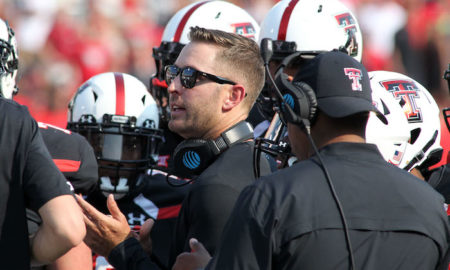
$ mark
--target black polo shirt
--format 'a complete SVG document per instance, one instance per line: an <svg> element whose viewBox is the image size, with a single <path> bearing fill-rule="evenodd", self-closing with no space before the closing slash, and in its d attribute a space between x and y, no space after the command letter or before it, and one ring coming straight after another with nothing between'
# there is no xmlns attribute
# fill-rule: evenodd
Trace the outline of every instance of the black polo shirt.
<svg viewBox="0 0 450 270"><path fill-rule="evenodd" d="M325 165L328 170L345 214L357 269L435 269L447 250L450 237L450 233L442 196L432 189L427 183L384 161L374 144L336 143L327 146L320 150ZM262 178L242 192L224 231L220 245L207 269L349 269L348 251L342 228L342 221L319 162L314 157Z"/></svg>
<svg viewBox="0 0 450 270"><path fill-rule="evenodd" d="M13 101L0 98L0 147L1 151L0 158L0 265L0 269L29 269L29 262L30 258L27 226L25 212L26 207L36 211L50 200L58 196L71 193L63 175L54 164L44 144L36 122L30 115L26 107L20 105Z"/></svg>

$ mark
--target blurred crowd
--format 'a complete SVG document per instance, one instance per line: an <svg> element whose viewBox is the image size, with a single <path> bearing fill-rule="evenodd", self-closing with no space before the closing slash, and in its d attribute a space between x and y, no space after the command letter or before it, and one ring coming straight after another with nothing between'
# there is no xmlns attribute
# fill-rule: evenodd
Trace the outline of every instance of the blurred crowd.
<svg viewBox="0 0 450 270"><path fill-rule="evenodd" d="M111 71L128 73L137 77L148 86L149 77L156 71L152 55L152 48L159 45L164 28L170 17L183 7L194 1L183 0L0 0L0 17L8 21L15 30L19 49L19 73L18 77L19 93L14 100L28 106L32 115L38 120L62 127L66 126L67 107L70 98L80 85L95 74ZM434 96L440 107L448 106L450 102L448 89L441 78L450 61L450 0L344 0L345 4L355 13L361 27L364 41L363 62L368 70L390 70L407 74L425 86ZM235 0L231 2L245 9L260 23L268 11L277 1L271 0Z"/></svg>

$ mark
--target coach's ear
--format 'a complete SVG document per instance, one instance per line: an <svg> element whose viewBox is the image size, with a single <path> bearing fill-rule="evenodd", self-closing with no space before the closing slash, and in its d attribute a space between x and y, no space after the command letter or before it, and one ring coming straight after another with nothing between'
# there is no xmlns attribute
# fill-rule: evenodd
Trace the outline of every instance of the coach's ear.
<svg viewBox="0 0 450 270"><path fill-rule="evenodd" d="M246 93L244 86L240 84L235 84L237 85L227 85L226 93L224 99L223 105L222 107L223 111L228 111L232 109L238 105L243 101L247 94Z"/></svg>

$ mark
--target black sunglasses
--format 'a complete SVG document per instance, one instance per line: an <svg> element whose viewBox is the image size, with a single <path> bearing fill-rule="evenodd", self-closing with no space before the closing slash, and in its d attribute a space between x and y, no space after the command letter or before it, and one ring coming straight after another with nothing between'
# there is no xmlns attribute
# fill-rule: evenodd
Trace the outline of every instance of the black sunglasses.
<svg viewBox="0 0 450 270"><path fill-rule="evenodd" d="M188 66L183 68L180 68L175 65L166 65L165 68L165 80L168 86L181 72L180 80L183 87L190 89L194 87L197 81L197 78L199 75L205 77L210 80L220 84L227 84L236 85L236 83L225 78L210 74L205 72L199 71L193 68Z"/></svg>

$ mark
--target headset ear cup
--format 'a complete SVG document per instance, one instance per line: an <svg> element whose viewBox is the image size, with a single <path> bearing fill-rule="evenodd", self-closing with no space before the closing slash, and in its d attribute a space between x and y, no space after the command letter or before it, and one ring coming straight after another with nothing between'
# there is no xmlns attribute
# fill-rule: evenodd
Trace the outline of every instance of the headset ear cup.
<svg viewBox="0 0 450 270"><path fill-rule="evenodd" d="M215 155L210 148L207 140L197 139L190 139L181 142L175 149L173 154L174 174L177 176L185 178L191 178L198 175L209 166L211 162L215 159Z"/></svg>
<svg viewBox="0 0 450 270"><path fill-rule="evenodd" d="M311 122L311 125L314 121L317 113L317 102L316 95L314 91L311 86L304 82L294 82L294 85L303 93L306 98L309 105L308 108L309 106L308 114L306 118Z"/></svg>

